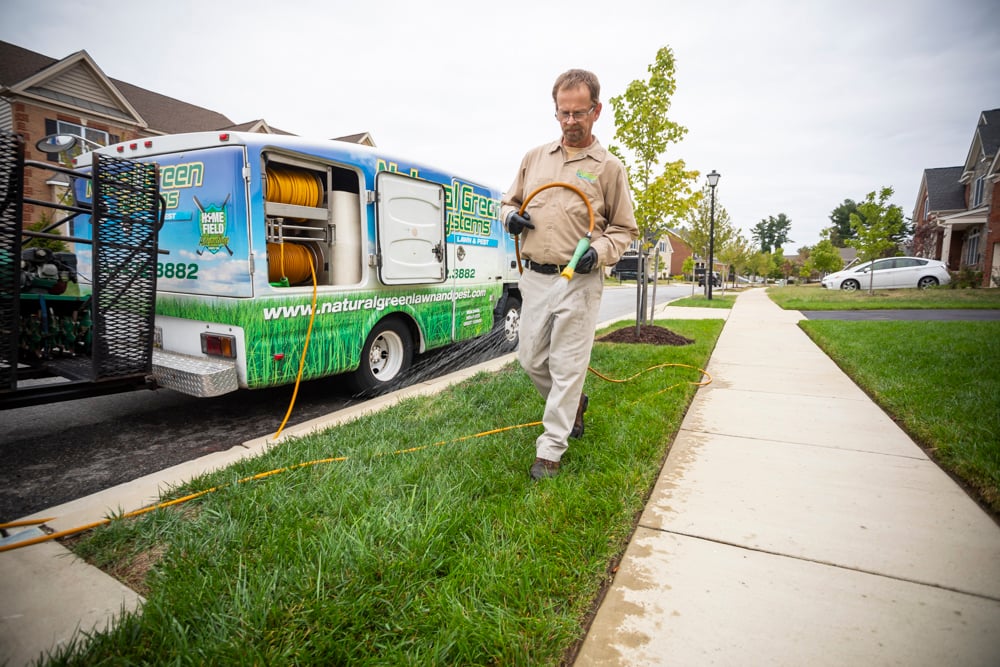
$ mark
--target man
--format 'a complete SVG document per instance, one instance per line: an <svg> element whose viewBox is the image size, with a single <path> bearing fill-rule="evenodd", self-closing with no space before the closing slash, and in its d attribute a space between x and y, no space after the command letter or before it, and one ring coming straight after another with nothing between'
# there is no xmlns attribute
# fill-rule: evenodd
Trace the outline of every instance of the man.
<svg viewBox="0 0 1000 667"><path fill-rule="evenodd" d="M525 155L515 178L502 203L501 214L509 232L520 237L521 256L526 262L521 278L522 310L519 333L519 361L544 399L543 432L536 440L536 458L529 471L535 481L557 475L561 458L568 447L568 437L582 437L589 398L582 392L589 364L603 288L603 264L614 264L638 233L626 173L622 163L604 149L591 132L601 112L600 85L594 73L573 68L558 77L552 90L556 117L563 133L560 140L532 149ZM589 249L580 257L571 280L560 275L591 226L586 204L573 189L553 186L535 194L538 187L554 182L571 184L588 196L593 211L594 225ZM522 204L529 199L522 215Z"/></svg>

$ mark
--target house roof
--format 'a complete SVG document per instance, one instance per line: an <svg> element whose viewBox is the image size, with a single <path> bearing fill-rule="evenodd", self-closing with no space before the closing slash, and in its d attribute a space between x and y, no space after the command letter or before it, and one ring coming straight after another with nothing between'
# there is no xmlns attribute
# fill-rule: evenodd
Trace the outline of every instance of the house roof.
<svg viewBox="0 0 1000 667"><path fill-rule="evenodd" d="M334 138L333 140L338 141L367 145L372 147L376 146L374 140L368 132L360 132L362 133L357 133Z"/></svg>
<svg viewBox="0 0 1000 667"><path fill-rule="evenodd" d="M671 228L667 228L667 233L677 238L680 242L686 246L690 247L691 244L689 242L685 237L682 230Z"/></svg>
<svg viewBox="0 0 1000 667"><path fill-rule="evenodd" d="M42 78L47 69L55 72L62 65L72 65L81 60L87 63L105 80L112 85L141 118L152 132L169 133L220 129L233 125L232 121L220 113L148 90L123 81L107 78L85 51L77 52L60 61L6 42L0 42L0 84L5 88L13 88L32 78ZM49 94L49 98L69 106L88 108L75 100Z"/></svg>
<svg viewBox="0 0 1000 667"><path fill-rule="evenodd" d="M235 132L245 132L297 136L292 133L270 126L264 119L255 120L218 129L228 130Z"/></svg>
<svg viewBox="0 0 1000 667"><path fill-rule="evenodd" d="M993 161L990 171L997 166L998 149L1000 145L1000 109L982 111L969 150L964 167L963 179L968 180L976 170L977 161Z"/></svg>
<svg viewBox="0 0 1000 667"><path fill-rule="evenodd" d="M286 135L294 134L271 126L261 118L237 124L221 113L148 90L124 81L108 78L84 50L58 60L0 40L0 94L36 77L43 82L48 73L84 62L92 79L99 78L105 87L111 88L109 99L116 100L125 109L119 110L110 107L110 102L98 110L85 100L75 99L47 90L42 95L52 101L80 109L90 108L106 116L115 116L132 123L145 124L143 131L156 134L169 134L185 132L222 130L241 131ZM374 141L368 131L336 138L337 140L374 146Z"/></svg>
<svg viewBox="0 0 1000 667"><path fill-rule="evenodd" d="M984 152L988 156L995 155L1000 145L1000 109L995 109L982 112L979 124L977 129Z"/></svg>
<svg viewBox="0 0 1000 667"><path fill-rule="evenodd" d="M232 121L223 114L144 89L122 81L112 79L115 86L119 88L146 121L150 129L165 134L223 129L233 125Z"/></svg>
<svg viewBox="0 0 1000 667"><path fill-rule="evenodd" d="M56 62L54 59L14 45L0 40L0 86L8 87L17 82L28 78Z"/></svg>
<svg viewBox="0 0 1000 667"><path fill-rule="evenodd" d="M841 248L836 248L841 258L845 265L846 265L855 260L858 256L858 252L856 248L849 246Z"/></svg>
<svg viewBox="0 0 1000 667"><path fill-rule="evenodd" d="M960 180L965 168L961 166L926 169L924 173L929 205L927 213L965 209L965 186Z"/></svg>

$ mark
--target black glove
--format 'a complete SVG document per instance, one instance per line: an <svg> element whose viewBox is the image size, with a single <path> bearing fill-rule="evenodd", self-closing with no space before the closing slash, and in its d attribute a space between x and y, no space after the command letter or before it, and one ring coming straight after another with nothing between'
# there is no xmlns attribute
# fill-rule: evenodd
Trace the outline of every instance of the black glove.
<svg viewBox="0 0 1000 667"><path fill-rule="evenodd" d="M506 222L508 231L514 235L519 235L525 228L532 229L536 228L530 219L530 215L526 211L523 215L513 210L508 216Z"/></svg>
<svg viewBox="0 0 1000 667"><path fill-rule="evenodd" d="M598 256L597 252L593 247L589 247L585 253L580 258L577 263L575 270L576 273L586 274L590 272L598 262Z"/></svg>

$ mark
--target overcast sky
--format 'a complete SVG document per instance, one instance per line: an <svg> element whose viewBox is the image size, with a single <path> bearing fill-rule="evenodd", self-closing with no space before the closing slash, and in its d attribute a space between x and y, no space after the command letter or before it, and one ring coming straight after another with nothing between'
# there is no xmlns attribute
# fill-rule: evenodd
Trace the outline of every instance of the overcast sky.
<svg viewBox="0 0 1000 667"><path fill-rule="evenodd" d="M790 249L816 244L832 210L848 197L860 202L868 192L890 185L905 215L911 217L923 169L964 164L981 110L1000 108L1000 3L995 0L761 0L610 0L477 2L473 0L347 2L340 0L175 0L168 2L109 0L4 0L0 9L0 39L58 59L85 49L108 76L220 112L237 123L263 118L272 126L300 135L326 138L368 131L381 149L428 161L504 190L508 186L526 149L559 137L551 96L551 84L560 72L575 67L593 70L601 80L605 109L594 130L605 146L614 143L613 111L607 101L636 79L644 79L661 46L674 49L678 85L669 117L690 130L682 142L669 146L666 159L683 159L692 170L721 172L716 199L744 231L768 216L784 213L792 220Z"/></svg>

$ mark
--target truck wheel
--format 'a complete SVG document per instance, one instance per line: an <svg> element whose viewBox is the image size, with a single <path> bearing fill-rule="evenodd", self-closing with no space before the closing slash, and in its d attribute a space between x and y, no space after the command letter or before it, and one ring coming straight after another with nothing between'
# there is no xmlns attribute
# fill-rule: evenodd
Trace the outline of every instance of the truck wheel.
<svg viewBox="0 0 1000 667"><path fill-rule="evenodd" d="M494 329L491 333L493 347L504 353L512 352L517 349L519 338L519 327L522 301L514 297L507 297L501 314L494 323Z"/></svg>
<svg viewBox="0 0 1000 667"><path fill-rule="evenodd" d="M389 319L379 322L369 334L361 351L360 367L350 375L351 384L357 393L372 395L382 393L395 387L403 374L410 368L413 356L412 334L402 321Z"/></svg>

